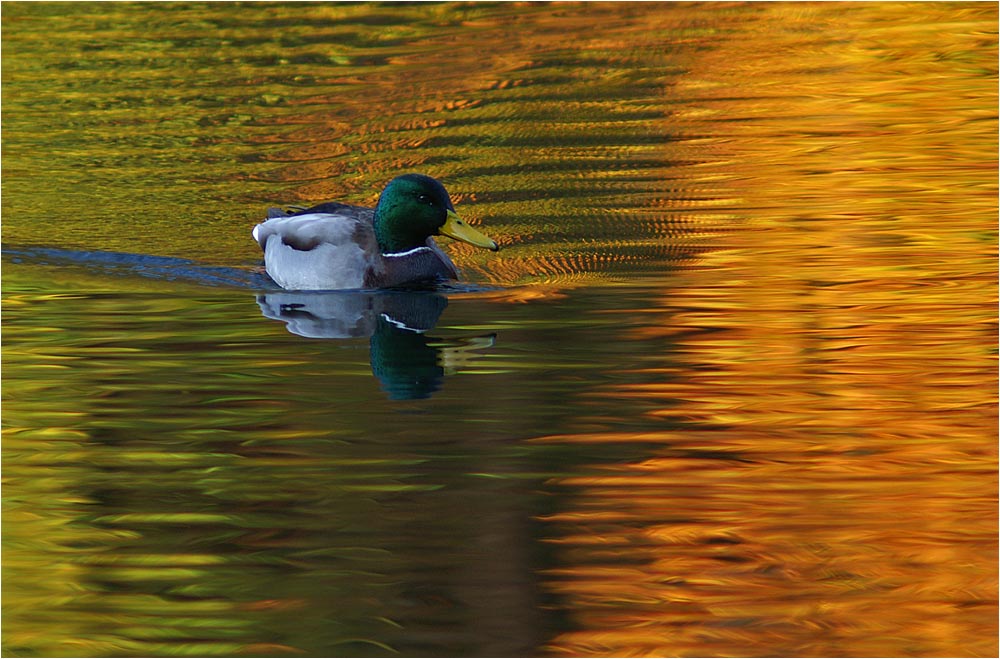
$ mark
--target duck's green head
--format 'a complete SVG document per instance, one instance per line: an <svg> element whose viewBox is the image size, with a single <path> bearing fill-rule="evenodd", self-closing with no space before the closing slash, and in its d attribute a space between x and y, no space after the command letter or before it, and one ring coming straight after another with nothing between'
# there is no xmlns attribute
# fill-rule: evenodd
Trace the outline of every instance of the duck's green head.
<svg viewBox="0 0 1000 659"><path fill-rule="evenodd" d="M393 179L382 192L375 210L374 229L382 253L399 253L425 246L428 237L441 234L477 246L495 251L499 248L494 241L466 223L457 215L447 192L441 183L428 176L417 174L407 174Z"/></svg>

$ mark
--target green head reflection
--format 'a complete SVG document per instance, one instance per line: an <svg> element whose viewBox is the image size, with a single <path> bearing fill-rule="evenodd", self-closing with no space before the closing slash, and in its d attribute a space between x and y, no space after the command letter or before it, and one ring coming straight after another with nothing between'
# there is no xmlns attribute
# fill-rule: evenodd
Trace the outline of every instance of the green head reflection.
<svg viewBox="0 0 1000 659"><path fill-rule="evenodd" d="M440 388L452 362L460 362L464 353L493 346L493 337L461 337L444 340L428 336L426 332L433 330L449 302L444 295L423 291L337 292L314 293L310 292L290 293L284 291L257 295L257 301L264 316L284 322L291 333L311 339L342 339L370 337L370 360L372 372L390 399L403 400L427 398Z"/></svg>

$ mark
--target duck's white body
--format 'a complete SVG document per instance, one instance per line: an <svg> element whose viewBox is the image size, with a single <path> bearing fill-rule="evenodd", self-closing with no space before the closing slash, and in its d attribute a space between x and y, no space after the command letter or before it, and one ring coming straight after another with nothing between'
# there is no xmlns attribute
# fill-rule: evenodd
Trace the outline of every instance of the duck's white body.
<svg viewBox="0 0 1000 659"><path fill-rule="evenodd" d="M263 250L266 270L273 280L285 290L325 290L363 288L370 263L365 247L374 244L370 221L363 225L364 221L354 217L322 213L273 218L255 226L253 236Z"/></svg>

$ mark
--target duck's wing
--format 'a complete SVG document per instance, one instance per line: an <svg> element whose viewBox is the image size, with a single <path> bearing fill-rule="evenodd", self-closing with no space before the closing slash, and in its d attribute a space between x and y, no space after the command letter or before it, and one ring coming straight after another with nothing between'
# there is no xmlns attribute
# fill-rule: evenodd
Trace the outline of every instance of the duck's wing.
<svg viewBox="0 0 1000 659"><path fill-rule="evenodd" d="M267 212L268 219L254 227L252 234L262 249L266 249L268 239L273 236L277 236L285 243L299 250L307 251L322 243L338 244L351 239L367 244L374 238L373 224L374 210L370 209L336 203L320 205L303 211L289 212L279 208L269 208Z"/></svg>
<svg viewBox="0 0 1000 659"><path fill-rule="evenodd" d="M362 217L370 214L373 219L373 210L362 207L355 206L338 202L326 202L312 207L288 206L287 208L273 207L269 207L266 212L266 219L272 219L277 218L321 213L335 215L345 215Z"/></svg>
<svg viewBox="0 0 1000 659"><path fill-rule="evenodd" d="M364 286L366 274L379 255L372 225L373 210L345 206L351 212L329 213L305 213L273 218L259 224L253 229L253 236L264 252L265 266L269 275L283 288L298 290L339 289L360 288Z"/></svg>

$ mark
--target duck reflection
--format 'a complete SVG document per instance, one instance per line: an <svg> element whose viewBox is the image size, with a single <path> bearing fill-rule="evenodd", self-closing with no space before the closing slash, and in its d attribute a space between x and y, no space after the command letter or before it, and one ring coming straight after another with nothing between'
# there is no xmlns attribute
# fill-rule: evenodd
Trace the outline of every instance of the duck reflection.
<svg viewBox="0 0 1000 659"><path fill-rule="evenodd" d="M312 339L340 339L370 337L370 361L373 373L390 399L399 400L428 398L441 387L444 377L469 359L472 350L492 347L496 335L444 339L434 338L425 333L435 327L448 302L446 297L437 293L412 291L350 292L282 292L259 294L257 300L263 316L284 322L291 333Z"/></svg>

